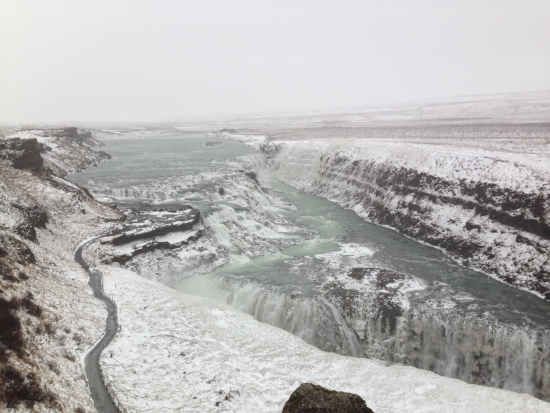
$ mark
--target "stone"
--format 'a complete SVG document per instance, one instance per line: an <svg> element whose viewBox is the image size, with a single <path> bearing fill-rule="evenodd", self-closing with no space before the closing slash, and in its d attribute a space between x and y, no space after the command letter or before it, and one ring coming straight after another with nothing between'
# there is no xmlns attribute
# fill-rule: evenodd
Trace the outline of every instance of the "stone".
<svg viewBox="0 0 550 413"><path fill-rule="evenodd" d="M293 392L283 408L282 413L374 413L366 404L364 400L359 396L355 394L330 390L314 384L308 383L303 383Z"/></svg>

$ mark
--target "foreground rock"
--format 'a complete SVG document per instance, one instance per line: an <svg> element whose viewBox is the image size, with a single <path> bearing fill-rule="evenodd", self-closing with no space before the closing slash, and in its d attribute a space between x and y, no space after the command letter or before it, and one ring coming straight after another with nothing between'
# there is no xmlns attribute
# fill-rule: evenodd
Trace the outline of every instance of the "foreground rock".
<svg viewBox="0 0 550 413"><path fill-rule="evenodd" d="M36 138L26 139L15 138L11 139L0 140L0 159L7 159L11 161L14 168L19 169L24 169L39 170L43 164L43 160L40 155L39 150L39 146Z"/></svg>
<svg viewBox="0 0 550 413"><path fill-rule="evenodd" d="M293 392L283 409L283 413L374 413L371 409L367 407L365 401L359 396L355 394L330 390L324 388L320 386L309 383L303 383Z"/></svg>

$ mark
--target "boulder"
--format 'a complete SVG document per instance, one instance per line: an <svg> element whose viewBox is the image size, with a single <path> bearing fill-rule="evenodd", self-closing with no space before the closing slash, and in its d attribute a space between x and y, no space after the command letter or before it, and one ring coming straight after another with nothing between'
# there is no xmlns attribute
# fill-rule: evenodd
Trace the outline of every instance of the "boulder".
<svg viewBox="0 0 550 413"><path fill-rule="evenodd" d="M359 396L355 394L330 390L324 388L320 386L309 383L303 383L293 392L284 407L282 413L374 413L366 404L364 400Z"/></svg>

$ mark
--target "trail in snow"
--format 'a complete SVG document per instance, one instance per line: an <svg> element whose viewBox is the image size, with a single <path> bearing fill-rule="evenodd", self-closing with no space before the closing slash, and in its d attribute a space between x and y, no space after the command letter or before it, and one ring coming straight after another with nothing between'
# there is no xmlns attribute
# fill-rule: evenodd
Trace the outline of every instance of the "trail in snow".
<svg viewBox="0 0 550 413"><path fill-rule="evenodd" d="M112 340L116 334L118 327L115 304L103 293L102 275L99 271L91 268L82 256L82 249L94 240L92 240L79 246L76 251L74 259L80 265L89 273L89 285L92 289L94 296L104 302L107 310L106 326L104 335L88 353L85 357L84 362L85 371L96 410L100 413L120 413L114 402L103 380L99 364L99 358L102 351Z"/></svg>

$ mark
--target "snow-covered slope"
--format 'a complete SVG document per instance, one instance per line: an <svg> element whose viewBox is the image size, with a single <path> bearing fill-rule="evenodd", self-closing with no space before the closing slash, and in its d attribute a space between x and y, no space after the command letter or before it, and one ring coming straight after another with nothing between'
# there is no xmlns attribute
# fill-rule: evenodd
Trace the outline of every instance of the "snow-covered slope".
<svg viewBox="0 0 550 413"><path fill-rule="evenodd" d="M103 370L114 394L124 411L133 412L259 412L280 412L289 395L301 382L312 382L330 388L359 394L375 412L480 412L550 412L550 405L526 395L469 384L417 369L397 365L385 366L382 362L341 356L320 351L287 332L256 321L251 317L224 305L177 292L153 281L146 280L129 271L102 265L106 292L117 304L121 329L102 359Z"/></svg>
<svg viewBox="0 0 550 413"><path fill-rule="evenodd" d="M121 218L117 212L97 202L83 189L53 174L39 165L21 164L22 169L15 169L9 158L0 162L0 303L0 360L0 410L12 406L17 411L95 412L81 360L88 350L103 335L105 312L103 305L90 294L87 275L73 260L74 248L84 239L109 228L112 221ZM55 165L63 165L63 172L81 167L79 162L72 164L70 158L63 158L64 153L53 152L63 160L55 160Z"/></svg>

